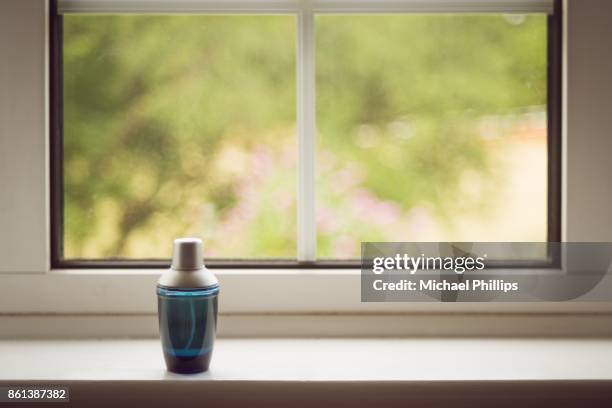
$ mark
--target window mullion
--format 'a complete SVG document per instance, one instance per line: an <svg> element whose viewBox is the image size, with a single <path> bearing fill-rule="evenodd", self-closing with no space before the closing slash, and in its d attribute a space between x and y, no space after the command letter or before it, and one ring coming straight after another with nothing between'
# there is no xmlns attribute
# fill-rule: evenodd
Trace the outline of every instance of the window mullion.
<svg viewBox="0 0 612 408"><path fill-rule="evenodd" d="M298 219L298 261L314 261L316 257L315 195L315 68L315 51L314 14L311 8L305 7L298 13L297 48L297 106L298 148L298 203L297 207Z"/></svg>

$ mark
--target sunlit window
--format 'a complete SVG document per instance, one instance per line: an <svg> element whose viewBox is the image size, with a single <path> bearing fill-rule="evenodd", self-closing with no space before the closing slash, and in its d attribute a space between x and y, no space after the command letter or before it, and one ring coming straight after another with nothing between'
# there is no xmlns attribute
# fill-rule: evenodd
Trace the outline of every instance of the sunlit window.
<svg viewBox="0 0 612 408"><path fill-rule="evenodd" d="M359 258L361 241L419 242L424 241L547 241L547 28L545 15L391 15L351 16L318 16L316 20L317 44L317 208L318 256L330 258Z"/></svg>
<svg viewBox="0 0 612 408"><path fill-rule="evenodd" d="M158 16L128 15L108 16L66 15L64 19L63 63L64 105L64 257L69 258L168 258L174 237L196 235L204 238L207 257L215 258L296 258L296 162L297 156L295 130L295 18L291 16Z"/></svg>
<svg viewBox="0 0 612 408"><path fill-rule="evenodd" d="M171 241L178 236L202 236L207 259L296 261L298 240L297 212L304 204L298 190L305 175L297 176L303 154L299 149L297 123L297 68L306 62L298 58L298 18L290 13L270 15L260 14L67 14L63 16L62 69L63 204L61 228L62 260L163 259L170 257ZM548 122L547 15L541 14L323 14L314 16L316 117L315 196L316 251L318 260L359 259L361 241L546 241L548 236Z"/></svg>

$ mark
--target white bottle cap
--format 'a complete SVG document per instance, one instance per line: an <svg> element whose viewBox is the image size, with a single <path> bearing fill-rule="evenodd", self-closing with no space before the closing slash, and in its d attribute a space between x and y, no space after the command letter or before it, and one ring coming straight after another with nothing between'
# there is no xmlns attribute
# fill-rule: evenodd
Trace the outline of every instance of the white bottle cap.
<svg viewBox="0 0 612 408"><path fill-rule="evenodd" d="M179 238L174 240L172 264L172 269L179 270L196 270L203 267L203 247L202 240L198 238Z"/></svg>
<svg viewBox="0 0 612 408"><path fill-rule="evenodd" d="M218 286L218 281L214 274L204 266L203 257L203 247L202 240L198 238L178 238L174 240L172 263L170 269L164 272L158 281L158 285L171 288L182 288L186 289L195 288L205 288Z"/></svg>

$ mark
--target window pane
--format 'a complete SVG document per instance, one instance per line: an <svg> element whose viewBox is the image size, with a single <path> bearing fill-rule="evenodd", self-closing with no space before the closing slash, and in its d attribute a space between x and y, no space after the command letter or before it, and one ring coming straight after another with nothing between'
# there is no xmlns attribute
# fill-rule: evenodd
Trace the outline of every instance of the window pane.
<svg viewBox="0 0 612 408"><path fill-rule="evenodd" d="M330 258L354 258L359 256L360 241L547 241L547 78L546 61L547 27L545 15L335 15L316 17L317 45L317 204L318 256Z"/></svg>
<svg viewBox="0 0 612 408"><path fill-rule="evenodd" d="M294 258L296 250L295 35L295 18L291 16L245 16L195 15L191 16L97 15L65 15L64 20L63 67L64 89L64 258L166 258L170 256L172 238L193 234L204 237L206 256L217 258Z"/></svg>

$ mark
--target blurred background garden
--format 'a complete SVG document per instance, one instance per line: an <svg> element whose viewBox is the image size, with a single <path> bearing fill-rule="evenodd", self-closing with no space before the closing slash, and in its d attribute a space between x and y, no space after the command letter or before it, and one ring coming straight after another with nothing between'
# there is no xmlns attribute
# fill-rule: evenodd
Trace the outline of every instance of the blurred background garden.
<svg viewBox="0 0 612 408"><path fill-rule="evenodd" d="M296 24L295 16L232 15L65 15L63 24L64 238L64 258L169 258L173 237L198 235L204 239L208 258L295 258L297 241ZM546 15L325 15L316 17L316 100L317 116L316 207L317 251L319 258L359 258L361 241L546 241L547 225Z"/></svg>

